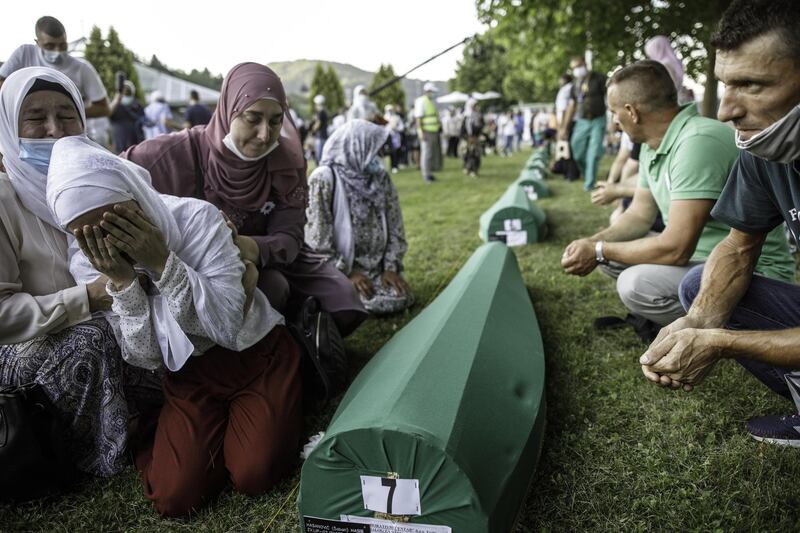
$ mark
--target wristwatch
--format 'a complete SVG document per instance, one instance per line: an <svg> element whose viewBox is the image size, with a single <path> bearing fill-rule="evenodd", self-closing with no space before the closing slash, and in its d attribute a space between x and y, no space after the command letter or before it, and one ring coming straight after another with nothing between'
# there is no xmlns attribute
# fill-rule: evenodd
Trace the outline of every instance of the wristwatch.
<svg viewBox="0 0 800 533"><path fill-rule="evenodd" d="M603 245L604 241L598 240L595 244L595 257L598 264L609 264L608 260L604 257L603 252Z"/></svg>

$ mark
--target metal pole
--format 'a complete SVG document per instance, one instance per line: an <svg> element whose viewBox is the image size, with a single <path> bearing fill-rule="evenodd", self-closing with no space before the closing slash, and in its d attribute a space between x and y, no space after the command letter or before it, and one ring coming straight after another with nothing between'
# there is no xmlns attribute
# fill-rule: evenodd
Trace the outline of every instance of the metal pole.
<svg viewBox="0 0 800 533"><path fill-rule="evenodd" d="M382 84L369 93L370 98L395 83L404 78L412 72L453 49L466 43L474 37L466 37L466 38L431 57L425 61L417 65L401 75L396 76L392 79Z"/></svg>

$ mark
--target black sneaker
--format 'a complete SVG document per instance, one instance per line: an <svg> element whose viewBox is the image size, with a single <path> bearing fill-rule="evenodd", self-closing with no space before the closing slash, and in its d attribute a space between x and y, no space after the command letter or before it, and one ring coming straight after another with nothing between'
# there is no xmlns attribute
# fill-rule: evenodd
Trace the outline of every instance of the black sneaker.
<svg viewBox="0 0 800 533"><path fill-rule="evenodd" d="M430 183L436 181L436 179L433 175L429 175L424 178L424 181Z"/></svg>
<svg viewBox="0 0 800 533"><path fill-rule="evenodd" d="M758 441L773 444L795 447L800 447L800 414L794 414L783 416L774 415L755 417L751 418L747 423L747 429L751 436Z"/></svg>

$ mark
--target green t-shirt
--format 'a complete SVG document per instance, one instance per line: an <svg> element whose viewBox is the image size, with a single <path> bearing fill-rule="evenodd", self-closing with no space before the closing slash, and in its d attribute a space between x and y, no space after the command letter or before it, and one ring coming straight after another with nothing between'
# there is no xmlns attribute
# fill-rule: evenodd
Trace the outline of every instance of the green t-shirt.
<svg viewBox="0 0 800 533"><path fill-rule="evenodd" d="M734 130L718 121L700 116L694 102L684 106L672 121L657 150L643 144L640 155L639 186L650 190L662 216L665 226L669 224L668 217L671 201L697 199L717 200L739 153L734 140ZM782 227L778 227L769 233L756 270L770 278L788 281L794 280L794 266ZM728 235L730 227L723 223L711 218L706 224L698 241L692 261L704 261L719 242Z"/></svg>

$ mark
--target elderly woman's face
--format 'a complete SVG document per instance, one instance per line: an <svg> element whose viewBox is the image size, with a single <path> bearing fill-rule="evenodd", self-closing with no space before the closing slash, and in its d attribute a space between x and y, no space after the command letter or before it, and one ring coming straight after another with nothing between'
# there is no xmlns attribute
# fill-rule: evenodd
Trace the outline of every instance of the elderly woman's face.
<svg viewBox="0 0 800 533"><path fill-rule="evenodd" d="M273 100L262 99L254 103L231 122L230 129L231 137L236 146L246 157L258 157L264 154L273 143L279 139L284 113L279 103Z"/></svg>
<svg viewBox="0 0 800 533"><path fill-rule="evenodd" d="M78 111L70 98L62 93L54 91L37 91L25 97L21 106L18 124L18 133L20 138L38 139L49 138L59 138L81 134L84 130L80 115Z"/></svg>

